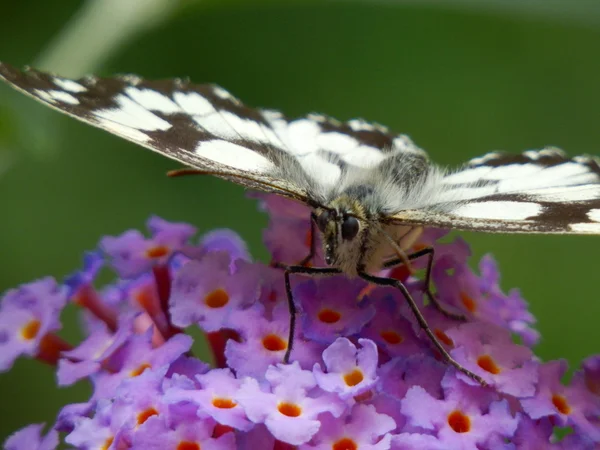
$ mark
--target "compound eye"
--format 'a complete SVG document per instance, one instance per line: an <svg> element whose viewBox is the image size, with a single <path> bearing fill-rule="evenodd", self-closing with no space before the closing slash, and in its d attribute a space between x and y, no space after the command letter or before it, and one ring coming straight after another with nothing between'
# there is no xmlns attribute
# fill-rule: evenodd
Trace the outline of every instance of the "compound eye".
<svg viewBox="0 0 600 450"><path fill-rule="evenodd" d="M345 240L350 240L354 238L358 234L359 228L359 223L358 219L352 216L346 216L342 224L341 229L342 238Z"/></svg>
<svg viewBox="0 0 600 450"><path fill-rule="evenodd" d="M327 225L331 219L331 215L330 211L326 210L324 210L317 218L316 222L317 226L322 233L324 233L327 226Z"/></svg>

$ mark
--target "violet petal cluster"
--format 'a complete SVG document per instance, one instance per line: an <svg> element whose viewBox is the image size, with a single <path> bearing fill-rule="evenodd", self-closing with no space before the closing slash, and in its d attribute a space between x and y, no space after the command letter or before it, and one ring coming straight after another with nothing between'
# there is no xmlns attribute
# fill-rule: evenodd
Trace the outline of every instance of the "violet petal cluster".
<svg viewBox="0 0 600 450"><path fill-rule="evenodd" d="M470 246L460 238L448 241L443 230L426 230L413 250L433 245L437 253L432 278L435 293L445 306L468 317L464 323L447 317L427 301L423 277L400 266L380 273L401 280L419 304L435 335L456 361L485 380L485 387L445 364L417 323L400 292L342 276L323 278L292 276L292 290L299 316L289 365L282 362L288 347L289 314L282 269L252 261L243 240L230 230L215 230L195 240L195 227L154 217L148 221L149 236L135 230L101 240L97 249L84 255L84 267L60 283L48 277L5 292L0 303L0 371L9 370L18 357L35 358L55 369L60 387L87 380L94 387L91 396L76 404L65 405L52 425L32 424L12 434L3 445L8 450L72 448L76 449L255 450L371 450L592 449L600 447L600 356L589 357L566 385L563 380L566 369L565 361L541 362L532 349L541 336L534 327L535 320L517 289L506 293L499 287L499 270L490 255L483 258L476 273L469 268ZM271 218L263 237L274 261L294 264L307 256L312 236L309 209L280 197L259 195L261 207ZM70 303L80 306L85 336L80 343L67 342L59 337L61 311ZM212 354L201 360L192 338L185 332L190 326L203 330ZM105 267L115 273L114 281L99 287L98 274ZM309 264L323 266L320 251ZM427 261L417 260L413 268L424 269Z"/></svg>

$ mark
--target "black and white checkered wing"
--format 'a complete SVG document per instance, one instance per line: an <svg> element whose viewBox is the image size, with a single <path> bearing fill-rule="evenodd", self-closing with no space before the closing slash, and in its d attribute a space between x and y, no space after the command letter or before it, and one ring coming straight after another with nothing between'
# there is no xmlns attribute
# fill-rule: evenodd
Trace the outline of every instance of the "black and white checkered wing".
<svg viewBox="0 0 600 450"><path fill-rule="evenodd" d="M22 71L0 62L0 78L17 89L55 109L189 166L253 188L276 193L309 203L319 203L341 180L349 167L373 167L392 154L401 151L420 151L404 136L390 133L383 127L358 120L343 123L318 114L290 121L277 111L250 109L218 85L194 84L181 80L148 81L135 76L124 76L111 78L89 77L73 80L30 69Z"/></svg>
<svg viewBox="0 0 600 450"><path fill-rule="evenodd" d="M494 152L472 160L461 170L447 175L441 179L438 191L429 204L415 210L398 212L393 219L400 222L419 223L428 226L455 228L467 230L510 233L600 234L600 164L598 159L590 156L567 157L561 150L548 148L537 151L529 151L516 155Z"/></svg>

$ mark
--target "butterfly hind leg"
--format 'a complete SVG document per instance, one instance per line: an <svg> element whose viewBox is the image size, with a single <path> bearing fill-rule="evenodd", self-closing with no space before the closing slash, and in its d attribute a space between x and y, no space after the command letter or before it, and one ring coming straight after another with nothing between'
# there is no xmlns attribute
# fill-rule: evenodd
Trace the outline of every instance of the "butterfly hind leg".
<svg viewBox="0 0 600 450"><path fill-rule="evenodd" d="M481 384L483 386L488 385L482 378L464 367L458 362L454 360L435 335L429 326L426 320L420 311L415 301L406 287L401 281L391 278L375 276L369 274L361 270L358 276L369 282L381 286L389 286L394 287L400 291L407 302L422 330L426 333L430 340L443 357L446 363L450 364L465 375Z"/></svg>
<svg viewBox="0 0 600 450"><path fill-rule="evenodd" d="M439 311L448 318L461 321L466 321L467 317L463 314L454 312L447 309L437 298L432 291L431 286L431 277L435 252L434 247L426 247L407 255L407 259L410 261L426 256L428 258L424 283L424 291L431 303ZM405 261L401 259L396 259L385 262L384 268L392 268L405 263Z"/></svg>

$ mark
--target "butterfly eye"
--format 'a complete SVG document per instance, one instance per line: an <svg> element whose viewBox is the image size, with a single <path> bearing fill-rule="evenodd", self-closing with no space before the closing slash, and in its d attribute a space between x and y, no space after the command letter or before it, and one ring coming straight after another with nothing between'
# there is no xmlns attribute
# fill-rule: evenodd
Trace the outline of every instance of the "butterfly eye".
<svg viewBox="0 0 600 450"><path fill-rule="evenodd" d="M316 223L320 231L324 233L327 225L331 219L331 214L328 210L324 210L317 218Z"/></svg>
<svg viewBox="0 0 600 450"><path fill-rule="evenodd" d="M350 216L346 216L342 224L341 229L342 238L345 240L350 240L354 238L358 234L359 228L359 222L357 218Z"/></svg>

